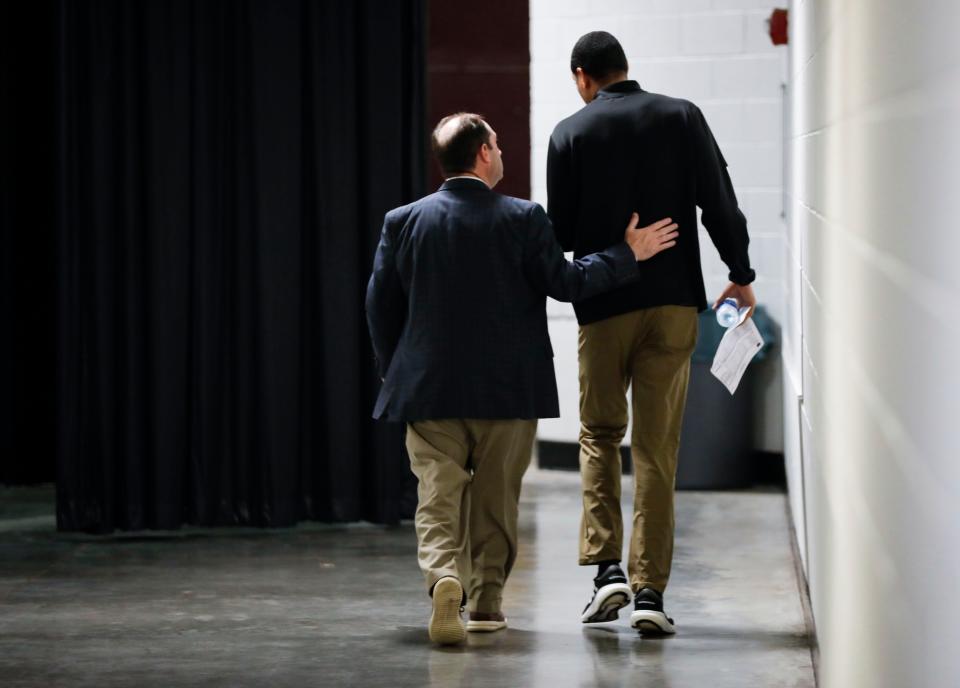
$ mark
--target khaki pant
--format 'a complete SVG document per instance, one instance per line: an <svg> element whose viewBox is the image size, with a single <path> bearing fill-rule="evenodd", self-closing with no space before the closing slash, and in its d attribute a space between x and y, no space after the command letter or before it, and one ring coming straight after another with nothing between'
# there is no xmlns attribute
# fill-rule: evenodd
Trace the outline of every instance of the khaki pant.
<svg viewBox="0 0 960 688"><path fill-rule="evenodd" d="M692 307L666 306L635 311L580 327L579 337L580 407L580 464L583 498L579 564L586 565L622 558L623 526L620 503L621 465L619 447L628 423L626 392L632 386L633 421L631 447L635 485L633 527L628 562L629 581L634 591L647 586L663 592L667 586L672 562L674 531L674 492L679 440L690 370L690 358L697 339L697 310Z"/></svg>
<svg viewBox="0 0 960 688"><path fill-rule="evenodd" d="M407 424L406 442L412 469L418 480L418 506L415 517L419 563L429 591L440 577L453 576L460 580L468 596L470 611L493 613L500 611L503 587L516 558L518 507L522 478L530 462L537 420L431 420Z"/></svg>

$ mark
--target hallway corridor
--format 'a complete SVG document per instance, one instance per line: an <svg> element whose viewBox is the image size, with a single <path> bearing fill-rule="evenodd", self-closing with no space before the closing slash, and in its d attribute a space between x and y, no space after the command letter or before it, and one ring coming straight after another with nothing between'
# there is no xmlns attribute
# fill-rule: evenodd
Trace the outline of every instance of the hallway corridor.
<svg viewBox="0 0 960 688"><path fill-rule="evenodd" d="M814 685L810 648L794 568L783 494L758 492L678 493L678 537L673 581L667 595L668 611L679 623L676 638L642 640L625 621L584 628L577 619L589 596L591 571L575 566L579 482L576 474L530 471L522 504L521 554L504 604L511 628L505 633L469 637L466 648L436 649L429 644L425 628L429 608L416 565L412 524L390 530L366 525L332 526L309 524L283 531L188 529L173 533L120 535L104 538L54 533L52 519L27 500L36 490L0 489L0 670L4 686L368 686L536 686L805 687Z"/></svg>

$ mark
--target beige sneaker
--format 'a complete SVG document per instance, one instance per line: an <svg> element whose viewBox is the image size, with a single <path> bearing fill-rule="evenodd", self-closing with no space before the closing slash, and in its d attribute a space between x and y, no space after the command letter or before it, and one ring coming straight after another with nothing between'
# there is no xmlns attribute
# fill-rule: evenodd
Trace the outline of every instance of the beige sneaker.
<svg viewBox="0 0 960 688"><path fill-rule="evenodd" d="M466 628L468 632L495 632L507 628L507 618L500 612L492 613L474 612L470 612Z"/></svg>
<svg viewBox="0 0 960 688"><path fill-rule="evenodd" d="M429 637L433 642L443 645L462 643L466 637L466 630L461 616L463 596L463 590L461 584L456 578L448 576L438 580L433 589L432 602L433 609L428 628Z"/></svg>

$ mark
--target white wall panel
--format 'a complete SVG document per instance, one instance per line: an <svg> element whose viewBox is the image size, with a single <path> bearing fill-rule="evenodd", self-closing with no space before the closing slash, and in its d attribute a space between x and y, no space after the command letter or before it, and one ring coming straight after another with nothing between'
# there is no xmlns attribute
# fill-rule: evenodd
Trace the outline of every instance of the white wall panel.
<svg viewBox="0 0 960 688"><path fill-rule="evenodd" d="M905 3L894 0L802 0L791 5L789 230L786 235L786 314L784 357L791 381L799 360L802 399L799 443L788 413L787 440L793 516L803 518L805 556L821 655L821 684L827 687L904 686L919 688L960 684L957 581L960 577L960 434L956 430L956 410L960 405L960 374L956 361L960 331L960 273L954 266L960 251L954 198L960 185L960 51L954 33L960 22L960 6L954 2ZM796 484L803 485L803 500L796 499Z"/></svg>

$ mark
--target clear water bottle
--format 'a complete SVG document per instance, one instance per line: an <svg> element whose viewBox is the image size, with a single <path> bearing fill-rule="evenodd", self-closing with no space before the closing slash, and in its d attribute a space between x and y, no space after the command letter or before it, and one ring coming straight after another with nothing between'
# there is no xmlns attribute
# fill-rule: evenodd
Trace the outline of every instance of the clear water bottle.
<svg viewBox="0 0 960 688"><path fill-rule="evenodd" d="M730 328L737 325L740 320L740 313L737 300L733 298L725 298L716 311L717 322L724 328Z"/></svg>

